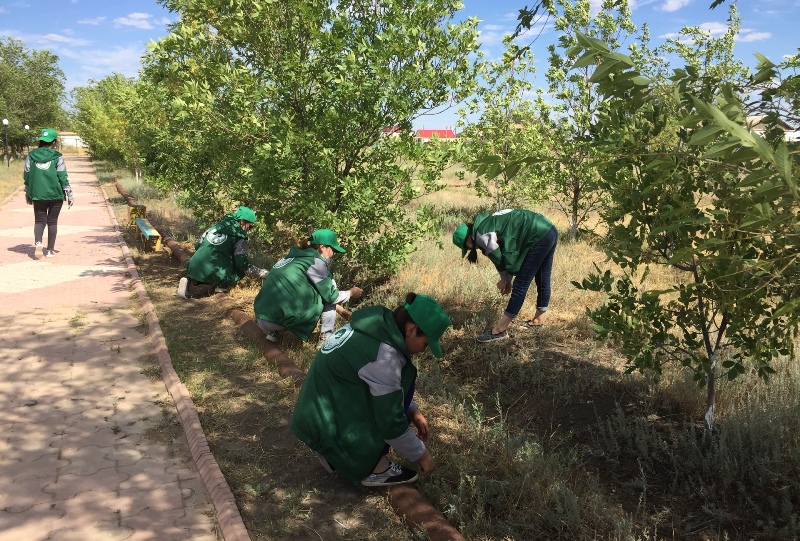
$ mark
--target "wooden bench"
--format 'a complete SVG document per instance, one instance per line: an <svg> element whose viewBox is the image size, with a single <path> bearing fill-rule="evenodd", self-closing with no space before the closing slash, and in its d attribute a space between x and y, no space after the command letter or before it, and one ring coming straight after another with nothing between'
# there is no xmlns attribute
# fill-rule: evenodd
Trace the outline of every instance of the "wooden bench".
<svg viewBox="0 0 800 541"><path fill-rule="evenodd" d="M133 227L135 225L135 218L146 218L146 205L136 205L129 205L128 209L129 211L129 227Z"/></svg>
<svg viewBox="0 0 800 541"><path fill-rule="evenodd" d="M139 218L135 218L135 223L138 228L139 235L142 240L144 251L148 251L148 246L155 251L159 251L161 248L161 237L158 232L146 218Z"/></svg>

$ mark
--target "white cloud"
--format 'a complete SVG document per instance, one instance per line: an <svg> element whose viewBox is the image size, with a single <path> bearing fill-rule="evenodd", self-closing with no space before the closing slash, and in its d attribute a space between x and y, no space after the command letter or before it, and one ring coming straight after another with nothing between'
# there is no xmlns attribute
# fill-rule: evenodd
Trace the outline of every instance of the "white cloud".
<svg viewBox="0 0 800 541"><path fill-rule="evenodd" d="M766 40L771 38L772 36L771 32L765 32L745 31L736 36L736 40L740 42L748 42L761 41Z"/></svg>
<svg viewBox="0 0 800 541"><path fill-rule="evenodd" d="M44 48L50 48L55 44L66 47L82 47L90 44L90 41L85 39L71 37L60 34L52 33L47 34L33 35L24 36L23 40L28 44L33 45L40 46Z"/></svg>
<svg viewBox="0 0 800 541"><path fill-rule="evenodd" d="M114 19L114 23L118 26L129 26L141 29L151 29L154 27L151 23L151 15L146 13L135 12L129 14L125 17L121 17Z"/></svg>
<svg viewBox="0 0 800 541"><path fill-rule="evenodd" d="M107 18L108 17L101 16L99 17L91 18L87 19L83 19L78 21L79 24L84 24L97 26L104 22Z"/></svg>
<svg viewBox="0 0 800 541"><path fill-rule="evenodd" d="M689 4L690 0L666 0L662 6L658 9L668 12L673 12L681 9Z"/></svg>
<svg viewBox="0 0 800 541"><path fill-rule="evenodd" d="M724 23L714 22L709 22L707 23L703 23L698 26L700 30L713 36L719 36L725 34L728 30L728 25Z"/></svg>
<svg viewBox="0 0 800 541"><path fill-rule="evenodd" d="M502 31L506 28L505 27L501 25L491 24L485 24L487 25L482 25L482 29L486 31Z"/></svg>
<svg viewBox="0 0 800 541"><path fill-rule="evenodd" d="M489 31L479 31L478 40L481 44L487 46L502 42L505 32Z"/></svg>

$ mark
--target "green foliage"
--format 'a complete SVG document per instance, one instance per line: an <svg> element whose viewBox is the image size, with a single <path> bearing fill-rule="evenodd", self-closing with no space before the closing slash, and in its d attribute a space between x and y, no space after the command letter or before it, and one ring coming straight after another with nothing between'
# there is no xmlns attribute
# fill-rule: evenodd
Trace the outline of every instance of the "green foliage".
<svg viewBox="0 0 800 541"><path fill-rule="evenodd" d="M593 145L607 157L596 163L602 186L612 197L603 217L610 230L607 254L626 273L621 277L598 273L582 281L581 288L608 293L609 301L599 309L588 311L600 336L619 340L633 370L660 372L665 363L678 362L694 371L696 381L707 384L707 429L713 416L714 382L717 377L734 378L750 370L766 380L773 371L769 363L778 355L792 355L800 316L797 286L800 275L800 225L798 219L797 165L782 139L768 140L747 130L743 97L734 84L738 70L721 72L691 61L671 77L673 100L660 100L654 81L641 76L629 59L614 52L603 42L580 34L579 45L584 53L579 62L592 60L605 68L590 79L604 98L604 106L592 128ZM660 290L641 290L636 284L652 264L670 265L676 273L676 281ZM763 58L751 83L754 89L774 79L775 68ZM665 134L679 126L673 135Z"/></svg>
<svg viewBox="0 0 800 541"><path fill-rule="evenodd" d="M163 5L181 14L170 35L153 45L145 60L143 79L157 97L166 117L152 135L147 161L160 185L185 194L197 216L212 218L241 202L253 207L269 229L279 224L302 235L309 226L334 228L347 246L350 261L377 269L394 269L412 249L413 240L433 231L424 208L411 216L406 209L410 201L440 187L441 173L451 157L446 147L416 145L409 132L415 116L471 94L476 74L468 56L477 49L476 19L456 24L450 21L462 4L454 0L402 1L376 7L373 3L350 0L333 4L310 1L280 3L263 0L213 1L162 1ZM381 130L398 124L401 129L397 138L382 137Z"/></svg>
<svg viewBox="0 0 800 541"><path fill-rule="evenodd" d="M154 107L146 107L146 93L137 91L137 86L142 86L133 79L127 78L119 74L114 74L98 81L91 81L89 86L75 88L72 93L74 104L74 126L87 146L93 159L106 161L115 166L126 167L135 172L138 179L141 166L140 148L142 140L136 136L149 124L158 122L158 116L149 116Z"/></svg>
<svg viewBox="0 0 800 541"><path fill-rule="evenodd" d="M530 164L522 167L512 162L522 155L544 160L547 152L540 126L540 122L532 101L525 96L534 88L528 78L534 76L535 70L532 53L528 50L521 50L508 34L504 39L506 50L500 61L479 63L479 72L483 81L474 95L459 112L460 119L459 124L466 127L461 133L461 159L472 171L480 169L480 161L492 157L497 157L497 162L502 168L499 174L489 179L478 178L474 184L478 196L494 198L494 209L517 207L526 207L539 204L550 198L548 178L541 176ZM480 114L479 121L469 124L466 119L469 114ZM538 100L542 99L539 91Z"/></svg>
<svg viewBox="0 0 800 541"><path fill-rule="evenodd" d="M26 136L30 142L34 142L41 128L48 127L63 128L67 120L61 105L64 94L64 85L65 77L58 65L58 57L47 50L31 50L26 48L21 41L11 38L0 38L0 118L8 118L8 141L10 146L20 151L27 146ZM24 125L29 125L29 132L24 129Z"/></svg>
<svg viewBox="0 0 800 541"><path fill-rule="evenodd" d="M555 20L555 28L561 34L557 43L548 46L548 69L546 73L548 84L549 98L538 97L533 103L532 112L538 123L541 148L537 153L518 152L512 157L504 157L498 154L482 156L475 160L475 172L490 179L499 176L513 176L520 171L526 171L549 184L553 205L567 217L569 225L569 239L575 241L591 216L602 208L607 199L607 193L601 189L593 163L600 157L588 134L602 98L590 80L591 75L602 77L607 67L587 58L576 62L581 49L577 46L578 35L585 35L610 43L612 48L619 48L621 40L635 32L627 3L605 0L599 13L592 17L590 1L586 0L557 0L541 4Z"/></svg>

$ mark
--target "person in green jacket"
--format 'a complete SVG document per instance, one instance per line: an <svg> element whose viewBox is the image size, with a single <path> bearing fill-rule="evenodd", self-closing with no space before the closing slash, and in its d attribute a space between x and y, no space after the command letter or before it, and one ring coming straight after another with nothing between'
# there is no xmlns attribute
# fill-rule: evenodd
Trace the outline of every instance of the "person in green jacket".
<svg viewBox="0 0 800 541"><path fill-rule="evenodd" d="M469 252L468 260L472 263L477 263L477 249L481 250L494 264L500 276L497 287L501 294L511 295L504 313L494 326L477 337L478 342L487 342L508 338L507 330L521 309L531 283L534 279L537 287L537 302L535 315L532 319L523 323L522 327L541 327L550 300L551 288L550 280L558 233L554 225L543 215L528 210L516 209L504 209L491 214L483 212L475 216L472 223L462 224L453 232L453 243L462 249L462 257Z"/></svg>
<svg viewBox="0 0 800 541"><path fill-rule="evenodd" d="M183 299L203 297L226 290L248 274L264 278L267 274L266 270L250 264L247 253L247 232L256 222L256 213L246 206L240 206L234 213L226 215L224 219L207 229L195 245L196 250L187 264L186 276L181 277L176 294Z"/></svg>
<svg viewBox="0 0 800 541"><path fill-rule="evenodd" d="M323 466L329 472L337 471L354 483L366 486L387 486L412 482L418 478L418 472L389 460L388 455L390 447L409 462L417 462L424 476L435 470L435 462L425 444L431 435L429 425L413 398L417 373L411 357L429 348L435 357L442 357L440 338L451 323L447 313L437 301L423 294L409 293L402 305L393 311L383 306L373 306L354 311L350 322L336 331L324 344L314 359L304 380L291 418L290 427L293 433L318 455Z"/></svg>
<svg viewBox="0 0 800 541"><path fill-rule="evenodd" d="M334 281L328 266L335 253L347 253L338 243L336 233L329 229L317 229L301 245L292 247L287 255L276 263L270 271L254 301L254 310L258 324L265 332L270 341L277 342L281 332L288 329L303 340L307 340L321 318L320 343L324 342L333 332L338 305L361 296L363 291L357 286L347 290L339 290Z"/></svg>
<svg viewBox="0 0 800 541"><path fill-rule="evenodd" d="M68 202L68 206L72 208L74 197L69 182L65 163L62 154L54 149L58 135L55 129L43 128L39 137L39 145L26 156L23 173L26 202L33 205L35 218L34 231L35 250L34 255L35 259L54 256L58 219L65 198ZM48 240L46 249L44 249L42 242L45 225L48 231Z"/></svg>

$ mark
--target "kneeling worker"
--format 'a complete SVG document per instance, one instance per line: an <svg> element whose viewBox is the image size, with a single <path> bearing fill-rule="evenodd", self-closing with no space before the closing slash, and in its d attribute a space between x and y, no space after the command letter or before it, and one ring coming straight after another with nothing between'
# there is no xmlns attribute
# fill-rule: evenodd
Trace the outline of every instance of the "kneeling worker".
<svg viewBox="0 0 800 541"><path fill-rule="evenodd" d="M224 219L207 229L196 244L196 250L188 262L186 276L181 278L176 294L183 299L203 297L227 290L247 274L255 275L264 278L268 271L250 264L247 253L247 232L256 221L255 211L247 207L241 206L232 214L226 215Z"/></svg>

